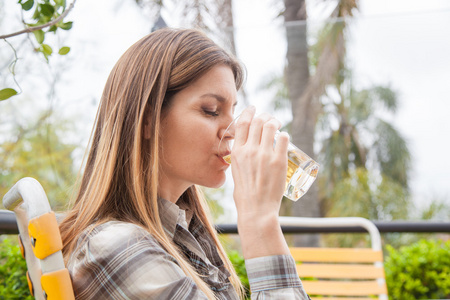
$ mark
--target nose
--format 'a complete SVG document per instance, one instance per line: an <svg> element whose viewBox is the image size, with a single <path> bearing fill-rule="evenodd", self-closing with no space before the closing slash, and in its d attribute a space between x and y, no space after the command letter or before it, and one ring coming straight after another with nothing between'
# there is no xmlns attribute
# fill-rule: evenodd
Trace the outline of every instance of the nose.
<svg viewBox="0 0 450 300"><path fill-rule="evenodd" d="M231 146L229 142L234 139L235 135L235 119L234 121L232 117L231 119L227 121L219 131L219 137L218 152L223 151L222 147L226 147L226 149L230 149Z"/></svg>
<svg viewBox="0 0 450 300"><path fill-rule="evenodd" d="M221 140L224 139L231 140L229 139L234 139L235 135L235 120L231 119L231 121L225 125L224 126L219 132L219 136Z"/></svg>

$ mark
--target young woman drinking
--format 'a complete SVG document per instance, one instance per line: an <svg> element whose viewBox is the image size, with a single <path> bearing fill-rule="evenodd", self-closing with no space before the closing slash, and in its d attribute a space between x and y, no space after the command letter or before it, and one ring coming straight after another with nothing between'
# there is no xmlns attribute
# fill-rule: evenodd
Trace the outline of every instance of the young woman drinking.
<svg viewBox="0 0 450 300"><path fill-rule="evenodd" d="M278 214L285 183L288 137L281 133L274 149L273 140L280 123L268 115L255 116L252 106L245 110L237 122L234 136L225 132L228 125L232 123L237 91L243 82L243 70L238 62L198 30L161 29L143 38L126 51L112 70L105 87L99 107L83 174L72 208L60 226L64 245L64 256L71 275L77 299L239 299L242 294L241 284L219 240L209 216L206 202L197 186L219 187L225 182L225 171L229 166L222 158L230 152L225 143L218 145L223 135L225 140L234 139L232 169L235 184L234 199L238 214L238 226L253 299L309 299L303 289L278 222Z"/></svg>

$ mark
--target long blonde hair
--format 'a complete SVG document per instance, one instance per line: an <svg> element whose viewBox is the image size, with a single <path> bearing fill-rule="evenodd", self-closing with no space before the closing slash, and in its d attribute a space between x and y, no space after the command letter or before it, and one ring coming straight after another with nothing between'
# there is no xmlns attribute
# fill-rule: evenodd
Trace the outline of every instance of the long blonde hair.
<svg viewBox="0 0 450 300"><path fill-rule="evenodd" d="M200 289L211 299L215 297L208 285L203 281L190 264L180 253L172 240L165 233L158 213L158 189L160 122L162 113L169 105L172 97L213 67L220 64L229 66L233 72L237 90L241 87L243 79L243 69L237 61L202 33L196 30L180 29L161 29L150 34L140 40L128 49L119 60L111 72L104 89L91 139L91 144L84 171L80 177L79 190L74 199L73 206L60 226L64 247L63 251L66 261L73 252L80 233L92 224L100 224L110 220L119 220L134 223L143 227L176 259L186 275L192 278ZM242 295L242 286L236 273L217 237L217 233L208 217L207 204L196 186L192 186L182 196L191 206L197 216L212 236L225 266L231 274L230 280L239 295ZM150 125L152 134L149 140L144 138L144 125Z"/></svg>

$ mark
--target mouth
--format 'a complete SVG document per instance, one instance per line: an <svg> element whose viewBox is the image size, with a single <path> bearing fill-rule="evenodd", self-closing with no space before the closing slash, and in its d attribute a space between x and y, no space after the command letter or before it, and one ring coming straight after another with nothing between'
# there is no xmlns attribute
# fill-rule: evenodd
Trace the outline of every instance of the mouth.
<svg viewBox="0 0 450 300"><path fill-rule="evenodd" d="M218 157L224 164L229 165L231 164L231 151L227 151L220 153L217 155Z"/></svg>
<svg viewBox="0 0 450 300"><path fill-rule="evenodd" d="M222 158L226 163L230 165L231 163L231 154L229 154L222 157Z"/></svg>

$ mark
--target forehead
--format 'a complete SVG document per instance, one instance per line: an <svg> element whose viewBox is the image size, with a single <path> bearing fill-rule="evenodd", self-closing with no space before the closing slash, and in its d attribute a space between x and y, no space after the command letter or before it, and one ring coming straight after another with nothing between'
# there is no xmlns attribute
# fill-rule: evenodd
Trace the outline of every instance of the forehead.
<svg viewBox="0 0 450 300"><path fill-rule="evenodd" d="M231 105L235 106L237 102L237 93L234 75L230 67L225 65L219 65L214 67L192 82L186 87L173 95L173 96L163 111L167 112L174 109L174 106L179 108L192 105L199 105L199 103L207 101L213 101L218 103L221 105Z"/></svg>
<svg viewBox="0 0 450 300"><path fill-rule="evenodd" d="M211 88L220 89L228 89L231 91L236 91L236 84L234 75L231 68L225 65L217 65L212 68L193 82L193 85L206 85Z"/></svg>
<svg viewBox="0 0 450 300"><path fill-rule="evenodd" d="M201 76L180 92L180 94L191 95L196 98L206 98L211 97L222 103L231 102L233 105L236 101L236 95L237 93L234 75L231 68L225 65L219 65L214 67Z"/></svg>

